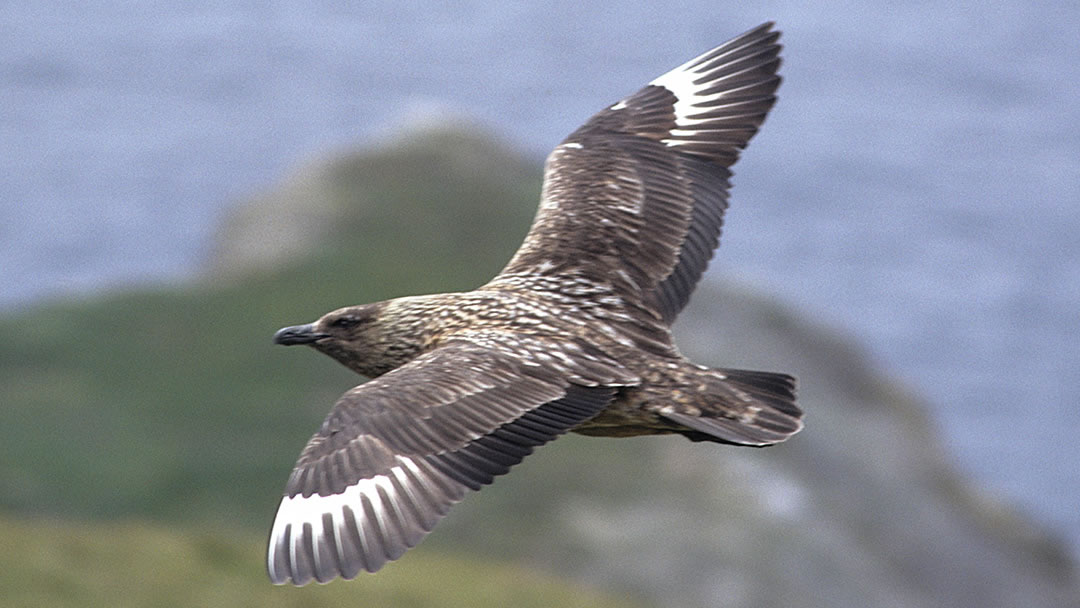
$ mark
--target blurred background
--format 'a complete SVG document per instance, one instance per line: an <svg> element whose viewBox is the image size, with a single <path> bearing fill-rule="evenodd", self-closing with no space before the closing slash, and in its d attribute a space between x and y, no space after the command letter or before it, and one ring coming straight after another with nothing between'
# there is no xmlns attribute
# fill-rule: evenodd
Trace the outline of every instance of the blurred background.
<svg viewBox="0 0 1080 608"><path fill-rule="evenodd" d="M14 3L0 5L0 507L0 525L15 562L0 570L0 602L83 605L87 603L266 605L366 600L415 606L453 597L543 605L763 605L797 598L797 605L999 605L1076 604L1075 558L1080 547L1080 248L1080 6L1067 1L936 4L658 2L633 6L611 3L308 4L261 3ZM670 438L611 441L568 438L456 509L431 540L377 577L301 591L272 588L261 579L261 543L291 464L332 403L354 380L314 354L270 347L275 328L309 320L340 305L432 290L472 288L497 271L519 243L534 209L544 155L588 116L698 53L766 20L776 20L785 46L780 101L738 165L722 246L680 329L681 343L703 363L798 371L809 427L790 444L762 452L684 445ZM492 571L530 582L526 591L491 587ZM605 475L628 465L655 471L655 485L633 474ZM153 567L176 578L130 574ZM584 461L612 467L585 471Z"/></svg>

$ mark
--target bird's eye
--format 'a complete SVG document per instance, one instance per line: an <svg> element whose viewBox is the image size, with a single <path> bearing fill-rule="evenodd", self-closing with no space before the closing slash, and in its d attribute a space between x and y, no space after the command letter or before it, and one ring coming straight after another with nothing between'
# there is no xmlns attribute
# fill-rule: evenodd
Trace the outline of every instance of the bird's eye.
<svg viewBox="0 0 1080 608"><path fill-rule="evenodd" d="M350 316L342 316L331 321L329 325L334 328L339 329L346 329L357 325L359 321L357 318Z"/></svg>

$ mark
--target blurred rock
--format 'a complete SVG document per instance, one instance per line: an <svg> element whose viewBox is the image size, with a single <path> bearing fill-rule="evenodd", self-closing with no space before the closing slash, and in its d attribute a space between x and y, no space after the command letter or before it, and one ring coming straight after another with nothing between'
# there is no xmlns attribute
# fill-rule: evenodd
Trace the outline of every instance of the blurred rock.
<svg viewBox="0 0 1080 608"><path fill-rule="evenodd" d="M507 476L455 508L426 543L513 557L586 580L626 588L666 606L935 607L1080 606L1075 567L1060 542L994 496L986 495L956 472L930 421L926 404L881 371L841 332L819 326L749 286L713 276L700 287L675 328L681 349L697 362L714 366L783 371L799 376L799 402L807 413L807 429L785 444L763 450L691 443L677 437L601 439L570 436L542 449ZM440 251L429 239L445 238L444 248L474 251L494 272L493 251L505 261L524 233L533 209L507 209L499 201L520 199L523 191L538 191L539 170L499 144L471 131L438 128L424 132L413 131L384 149L348 155L309 166L279 188L246 205L226 227L213 263L219 275L271 268L337 239L401 239ZM415 205L413 225L383 221L380 208ZM371 184L372 167L383 167L409 195L393 194L389 184Z"/></svg>
<svg viewBox="0 0 1080 608"><path fill-rule="evenodd" d="M273 187L236 206L219 229L206 264L210 276L229 278L256 271L272 271L333 242L361 250L382 248L383 255L401 248L402 239L416 239L432 247L442 246L477 253L482 260L507 248L506 259L524 234L534 210L517 204L523 190L540 189L539 160L528 162L481 127L462 118L452 119L440 114L425 113L414 116L415 120L363 150L350 150L308 162ZM490 230L490 226L512 226L512 236Z"/></svg>

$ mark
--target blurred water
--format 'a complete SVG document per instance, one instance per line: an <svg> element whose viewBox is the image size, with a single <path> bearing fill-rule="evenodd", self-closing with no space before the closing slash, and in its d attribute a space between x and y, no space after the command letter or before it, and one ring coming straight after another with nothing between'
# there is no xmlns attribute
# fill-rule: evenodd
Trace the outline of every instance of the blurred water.
<svg viewBox="0 0 1080 608"><path fill-rule="evenodd" d="M831 324L849 328L896 376L917 386L934 404L950 448L965 468L1080 544L1080 410L1080 61L1080 5L1062 0L1024 3L918 4L890 7L854 2L765 2L752 8L699 1L628 7L613 3L558 2L525 6L483 1L409 8L327 1L302 8L283 3L111 3L99 6L11 1L0 5L0 267L0 309L13 309L47 297L189 276L200 266L212 229L230 203L278 179L288 168L332 149L361 143L417 109L445 105L481 119L538 158L591 113L691 56L766 19L778 19L786 45L782 101L738 168L729 226L714 272L739 273L782 293L789 302Z"/></svg>

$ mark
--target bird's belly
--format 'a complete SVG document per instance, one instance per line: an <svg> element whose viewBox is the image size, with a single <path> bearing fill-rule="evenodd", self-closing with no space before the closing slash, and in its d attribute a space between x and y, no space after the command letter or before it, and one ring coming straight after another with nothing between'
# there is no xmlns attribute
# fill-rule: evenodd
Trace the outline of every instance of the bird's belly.
<svg viewBox="0 0 1080 608"><path fill-rule="evenodd" d="M657 410L660 406L648 390L641 387L635 387L619 394L613 402L592 419L572 429L575 433L592 436L622 437L671 433L679 431L682 427L658 415Z"/></svg>

